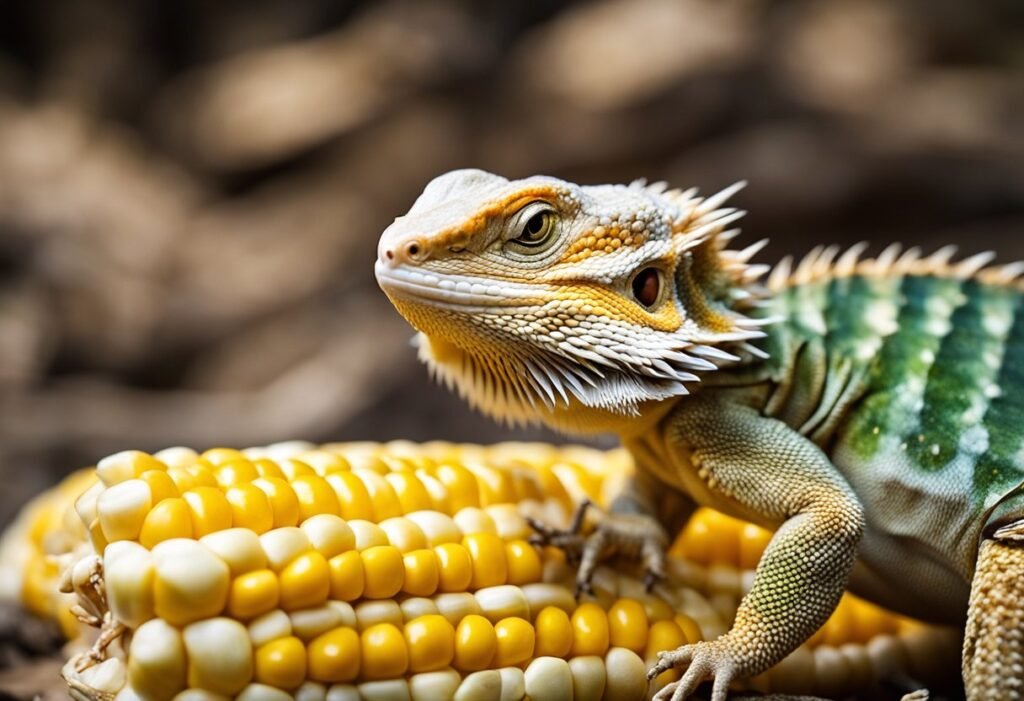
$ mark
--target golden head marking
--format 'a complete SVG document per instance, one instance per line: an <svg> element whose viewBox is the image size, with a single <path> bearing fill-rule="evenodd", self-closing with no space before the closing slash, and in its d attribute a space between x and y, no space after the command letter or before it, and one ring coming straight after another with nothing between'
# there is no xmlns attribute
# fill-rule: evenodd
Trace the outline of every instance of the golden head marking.
<svg viewBox="0 0 1024 701"><path fill-rule="evenodd" d="M735 232L724 228L743 213L719 207L738 185L708 199L655 184L581 186L541 175L514 182L479 170L459 170L433 179L406 215L398 218L382 235L376 267L377 280L396 307L419 332L421 355L437 374L485 412L511 420L538 420L576 404L624 416L636 415L641 404L686 394L686 383L736 357L720 346L743 343L761 333L740 309L751 270L741 253L723 250Z"/></svg>

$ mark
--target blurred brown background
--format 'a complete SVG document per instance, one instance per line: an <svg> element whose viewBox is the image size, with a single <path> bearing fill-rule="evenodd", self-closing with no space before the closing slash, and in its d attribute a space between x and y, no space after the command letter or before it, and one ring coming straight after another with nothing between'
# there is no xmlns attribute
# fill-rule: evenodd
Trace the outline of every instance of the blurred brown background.
<svg viewBox="0 0 1024 701"><path fill-rule="evenodd" d="M959 243L965 252L995 247L1006 261L1024 254L1024 7L1019 1L767 0L597 0L593 2L339 2L330 0L131 2L0 2L0 479L0 524L23 500L71 469L123 448L260 444L283 439L445 438L482 441L547 434L508 430L472 413L430 382L407 342L412 333L377 289L371 273L377 237L433 176L454 167L477 166L515 177L541 172L589 183L646 177L709 191L744 177L751 185L736 200L749 211L746 240L772 236L764 261L829 242Z"/></svg>

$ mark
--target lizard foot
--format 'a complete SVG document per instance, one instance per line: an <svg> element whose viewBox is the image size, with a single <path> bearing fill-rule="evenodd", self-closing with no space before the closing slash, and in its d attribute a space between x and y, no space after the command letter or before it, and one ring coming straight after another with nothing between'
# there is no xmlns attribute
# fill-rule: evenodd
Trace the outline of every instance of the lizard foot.
<svg viewBox="0 0 1024 701"><path fill-rule="evenodd" d="M710 677L714 680L711 701L726 701L729 684L739 677L739 665L735 655L720 640L686 645L673 650L658 653L658 661L647 673L648 679L653 679L663 672L676 667L688 666L681 679L665 686L654 696L653 701L682 701L690 697L701 683Z"/></svg>
<svg viewBox="0 0 1024 701"><path fill-rule="evenodd" d="M569 529L554 529L533 519L527 519L536 533L531 539L531 543L542 546L549 545L563 549L570 564L579 564L576 582L577 597L584 593L593 594L591 581L599 563L613 556L620 556L639 560L643 562L645 587L650 590L657 581L665 576L665 553L668 543L666 532L654 518L640 514L603 513L590 535L583 535L586 512L593 504L587 499L578 506Z"/></svg>

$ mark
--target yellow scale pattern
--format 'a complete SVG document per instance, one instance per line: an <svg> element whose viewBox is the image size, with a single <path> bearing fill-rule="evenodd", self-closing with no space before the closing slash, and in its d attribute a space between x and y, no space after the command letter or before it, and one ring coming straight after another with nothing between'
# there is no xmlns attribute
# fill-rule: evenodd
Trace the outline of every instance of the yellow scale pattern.
<svg viewBox="0 0 1024 701"><path fill-rule="evenodd" d="M21 599L37 614L58 616L71 638L80 628L65 612L70 599L114 640L101 655L75 657L64 672L77 699L164 700L217 699L343 701L350 699L642 699L679 675L667 671L648 688L644 671L657 652L724 632L770 534L710 510L699 512L671 547L670 578L647 594L635 574L599 569L593 600L575 601L572 570L558 551L530 546L526 514L563 526L581 497L605 504L632 467L625 452L528 444L481 446L393 444L280 445L241 451L219 448L200 453L178 447L150 455L133 450L113 455L54 491L51 508L30 507L17 532L4 540L21 543ZM849 596L813 640L750 685L761 690L846 693L895 670L932 676L955 646L955 636L892 615ZM69 594L56 594L56 581L62 571Z"/></svg>

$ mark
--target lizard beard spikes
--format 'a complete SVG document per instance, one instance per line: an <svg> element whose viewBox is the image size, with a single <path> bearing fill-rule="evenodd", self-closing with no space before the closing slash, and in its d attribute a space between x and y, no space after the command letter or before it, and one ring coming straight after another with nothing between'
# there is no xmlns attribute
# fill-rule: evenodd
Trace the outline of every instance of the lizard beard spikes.
<svg viewBox="0 0 1024 701"><path fill-rule="evenodd" d="M643 402L659 401L687 394L686 383L700 381L699 373L718 370L718 363L738 362L739 356L712 345L695 344L675 334L659 333L652 336L648 330L645 339L636 338L633 344L619 342L590 344L576 337L551 347L505 345L502 352L483 350L468 352L422 334L417 337L420 358L430 367L434 376L480 411L511 424L527 424L542 421L542 414L571 408L574 403L625 417L638 416ZM714 342L745 346L745 342L763 335L755 327L715 335ZM652 338L664 342L661 346L651 343Z"/></svg>

